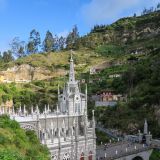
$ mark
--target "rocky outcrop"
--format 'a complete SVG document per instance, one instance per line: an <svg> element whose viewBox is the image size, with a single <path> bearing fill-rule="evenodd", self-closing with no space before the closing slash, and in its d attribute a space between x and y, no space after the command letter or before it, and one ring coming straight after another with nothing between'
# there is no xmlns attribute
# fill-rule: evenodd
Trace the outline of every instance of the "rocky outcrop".
<svg viewBox="0 0 160 160"><path fill-rule="evenodd" d="M66 73L66 71L62 69L58 69L54 71L56 72L52 72L48 69L40 67L32 67L31 65L27 64L23 64L21 65L17 65L11 68L9 68L5 71L1 71L0 74L0 82L3 83L9 83L13 82L18 83L25 83L30 82L34 80L43 80L48 79L59 76L64 76Z"/></svg>
<svg viewBox="0 0 160 160"><path fill-rule="evenodd" d="M103 39L102 37L103 41L101 42L101 40L99 39L97 40L97 38L92 41L96 41L95 43L110 43L116 42L121 43L126 43L130 41L144 39L148 38L152 38L156 36L160 35L160 28L155 28L151 26L148 26L143 28L138 29L138 28L131 30L124 30L120 32L116 31L114 31L114 35L112 32L108 31L106 31L106 34L102 35Z"/></svg>

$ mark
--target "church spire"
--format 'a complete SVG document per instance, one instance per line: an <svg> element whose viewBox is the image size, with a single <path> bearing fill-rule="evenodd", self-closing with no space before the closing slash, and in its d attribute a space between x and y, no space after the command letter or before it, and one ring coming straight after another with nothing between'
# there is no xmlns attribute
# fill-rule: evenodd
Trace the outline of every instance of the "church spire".
<svg viewBox="0 0 160 160"><path fill-rule="evenodd" d="M72 56L73 51L71 49L71 56L70 61L70 65L69 78L69 82L71 83L75 82L75 75L74 68L74 64Z"/></svg>
<svg viewBox="0 0 160 160"><path fill-rule="evenodd" d="M145 118L144 129L144 134L147 135L148 133L148 124L146 119Z"/></svg>

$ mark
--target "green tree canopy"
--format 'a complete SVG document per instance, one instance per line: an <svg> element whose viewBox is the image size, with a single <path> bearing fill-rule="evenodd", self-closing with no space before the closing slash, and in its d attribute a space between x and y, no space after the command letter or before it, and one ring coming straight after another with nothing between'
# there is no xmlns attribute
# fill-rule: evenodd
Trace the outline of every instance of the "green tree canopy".
<svg viewBox="0 0 160 160"><path fill-rule="evenodd" d="M51 32L48 30L46 33L45 40L44 38L43 45L43 49L45 52L49 52L54 50L55 39L54 38Z"/></svg>
<svg viewBox="0 0 160 160"><path fill-rule="evenodd" d="M78 45L79 36L78 27L75 25L72 30L68 35L66 39L66 48L69 49L78 49L79 46Z"/></svg>
<svg viewBox="0 0 160 160"><path fill-rule="evenodd" d="M39 47L41 43L40 33L34 29L30 32L30 36L29 41L27 45L27 49L28 53L34 53L38 52Z"/></svg>

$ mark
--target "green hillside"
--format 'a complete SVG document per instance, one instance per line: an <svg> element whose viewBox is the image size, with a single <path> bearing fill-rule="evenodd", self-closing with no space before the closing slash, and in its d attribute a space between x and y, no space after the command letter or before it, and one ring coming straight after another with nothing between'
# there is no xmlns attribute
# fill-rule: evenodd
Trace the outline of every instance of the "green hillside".
<svg viewBox="0 0 160 160"><path fill-rule="evenodd" d="M160 134L158 126L159 119L157 114L159 110L159 98L160 100L159 89L160 85L159 78L160 34L159 28L160 20L160 12L158 11L152 13L137 17L124 18L119 20L111 25L95 26L89 34L80 38L79 39L79 46L73 55L75 63L76 77L78 80L85 79L88 84L88 90L89 96L97 92L108 89L113 90L117 93L126 95L127 99L127 102L120 103L114 108L103 108L97 109L97 119L103 123L106 127L117 128L126 132L133 131L128 127L132 124L139 127L135 129L142 128L144 118L148 118L151 129L154 136L159 136ZM19 107L21 103L26 105L29 110L31 105L39 104L41 110L45 104L50 104L53 109L57 101L57 87L59 83L61 90L66 80L67 82L68 75L64 77L57 77L44 81L32 81L31 83L23 84L17 84L13 83L9 84L0 84L0 102L4 102L12 98L15 106L15 107ZM1 64L1 70L4 70L15 65L28 64L34 67L39 67L44 68L56 73L56 69L64 69L67 71L69 68L69 63L70 51L67 49L63 51L37 54L32 54L8 63ZM97 66L104 68L100 72L94 75L89 75L89 68ZM91 100L89 103L89 113L94 108L94 104ZM123 77L117 78L110 78L108 77L113 74L119 74ZM81 84L82 91L84 91L84 84ZM104 113L99 117L101 110ZM89 83L92 79L93 83Z"/></svg>
<svg viewBox="0 0 160 160"><path fill-rule="evenodd" d="M136 49L133 47L145 47L138 43L141 42L148 43L144 41L148 40L151 42L147 42L154 46L158 45L158 42L154 41L156 39L154 38L159 38L158 33L160 22L160 11L156 11L149 14L147 14L140 16L136 16L123 18L110 25L98 25L94 26L94 27L89 34L81 38L82 43L83 41L83 45L94 49L98 46L105 45L103 44L130 45L126 48L129 49ZM154 43L151 43L153 39Z"/></svg>
<svg viewBox="0 0 160 160"><path fill-rule="evenodd" d="M33 131L26 131L26 132L22 129L20 127L18 123L9 119L7 116L0 116L0 159L3 160L28 160L32 159L37 160L49 160L50 158L48 149L44 146L41 145L37 137Z"/></svg>
<svg viewBox="0 0 160 160"><path fill-rule="evenodd" d="M4 70L9 67L12 67L16 65L27 64L29 64L34 67L40 67L48 69L52 71L53 71L58 68L60 69L61 68L69 70L69 61L71 53L70 49L69 51L61 51L45 53L33 54L18 59L14 61L12 61L8 63L4 63L2 64L0 69L3 70ZM86 68L90 66L95 65L105 60L104 57L97 55L93 50L85 48L83 48L79 50L76 50L73 55L76 67L78 70L85 71Z"/></svg>
<svg viewBox="0 0 160 160"><path fill-rule="evenodd" d="M71 52L69 51L63 51L61 52L56 52L37 54L33 54L26 57L20 58L14 61L7 63L3 63L5 64L1 66L1 70L5 70L6 68L15 66L23 64L28 64L34 67L40 67L45 70L49 70L55 74L55 77L45 81L41 81L37 80L30 83L24 84L18 84L14 83L8 84L0 84L0 103L4 103L8 100L13 100L15 107L18 107L25 104L28 108L32 105L36 105L38 104L42 109L46 104L50 104L52 108L56 105L57 97L57 89L58 83L62 89L63 85L64 87L64 83L68 78L67 79L68 75L66 77L62 77L56 76L56 70L58 69L62 69L66 70L67 73L69 69L69 61ZM98 54L90 49L80 49L82 50L75 51L73 56L74 58L75 67L77 78L81 78L79 73L84 73L88 72L90 67L106 61L106 58Z"/></svg>
<svg viewBox="0 0 160 160"><path fill-rule="evenodd" d="M121 129L125 132L136 133L139 129L143 129L143 123L145 118L147 118L149 122L149 128L155 137L160 137L160 128L158 123L159 119L159 114L158 114L160 107L159 108L160 91L159 93L160 87L160 78L159 80L160 70L159 66L160 58L160 50L158 49L153 52L147 57L127 67L126 71L123 73L122 77L113 79L113 80L107 83L101 82L96 90L100 90L104 89L104 87L113 89L118 93L127 94L127 102L122 102L118 104L115 108L107 108L103 107L97 109L97 116L98 120L102 122L105 126L105 127ZM133 126L139 126L134 130L130 129L130 124L133 124ZM108 72L102 72L101 75L103 75ZM93 85L97 86L96 84Z"/></svg>

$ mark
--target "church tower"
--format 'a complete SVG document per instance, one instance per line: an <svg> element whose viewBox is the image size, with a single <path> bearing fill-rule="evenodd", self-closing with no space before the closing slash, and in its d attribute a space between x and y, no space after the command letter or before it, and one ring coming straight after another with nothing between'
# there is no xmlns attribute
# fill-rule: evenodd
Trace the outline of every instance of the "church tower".
<svg viewBox="0 0 160 160"><path fill-rule="evenodd" d="M70 61L70 65L69 78L69 83L74 83L75 81L75 75L74 68L74 64L72 56L72 53L71 55Z"/></svg>
<svg viewBox="0 0 160 160"><path fill-rule="evenodd" d="M64 85L63 93L59 95L59 103L61 111L62 112L71 115L83 115L85 110L86 107L87 109L86 102L87 100L85 94L80 93L78 83L75 79L74 62L71 54L70 62L69 79L69 80L65 86Z"/></svg>
<svg viewBox="0 0 160 160"><path fill-rule="evenodd" d="M96 141L95 128L95 124L94 111L93 113L93 117L91 121L88 120L87 109L87 84L85 93L81 93L78 83L75 78L74 63L73 59L71 54L70 63L69 78L67 83L64 86L63 91L61 93L58 85L58 100L57 109L53 112L45 106L43 111L41 114L38 105L34 111L34 108L31 109L31 114L27 116L24 106L24 112L20 106L19 114L14 114L14 119L20 123L22 128L28 129L28 127L35 130L42 144L46 144L49 149L51 154L51 160L96 160Z"/></svg>

